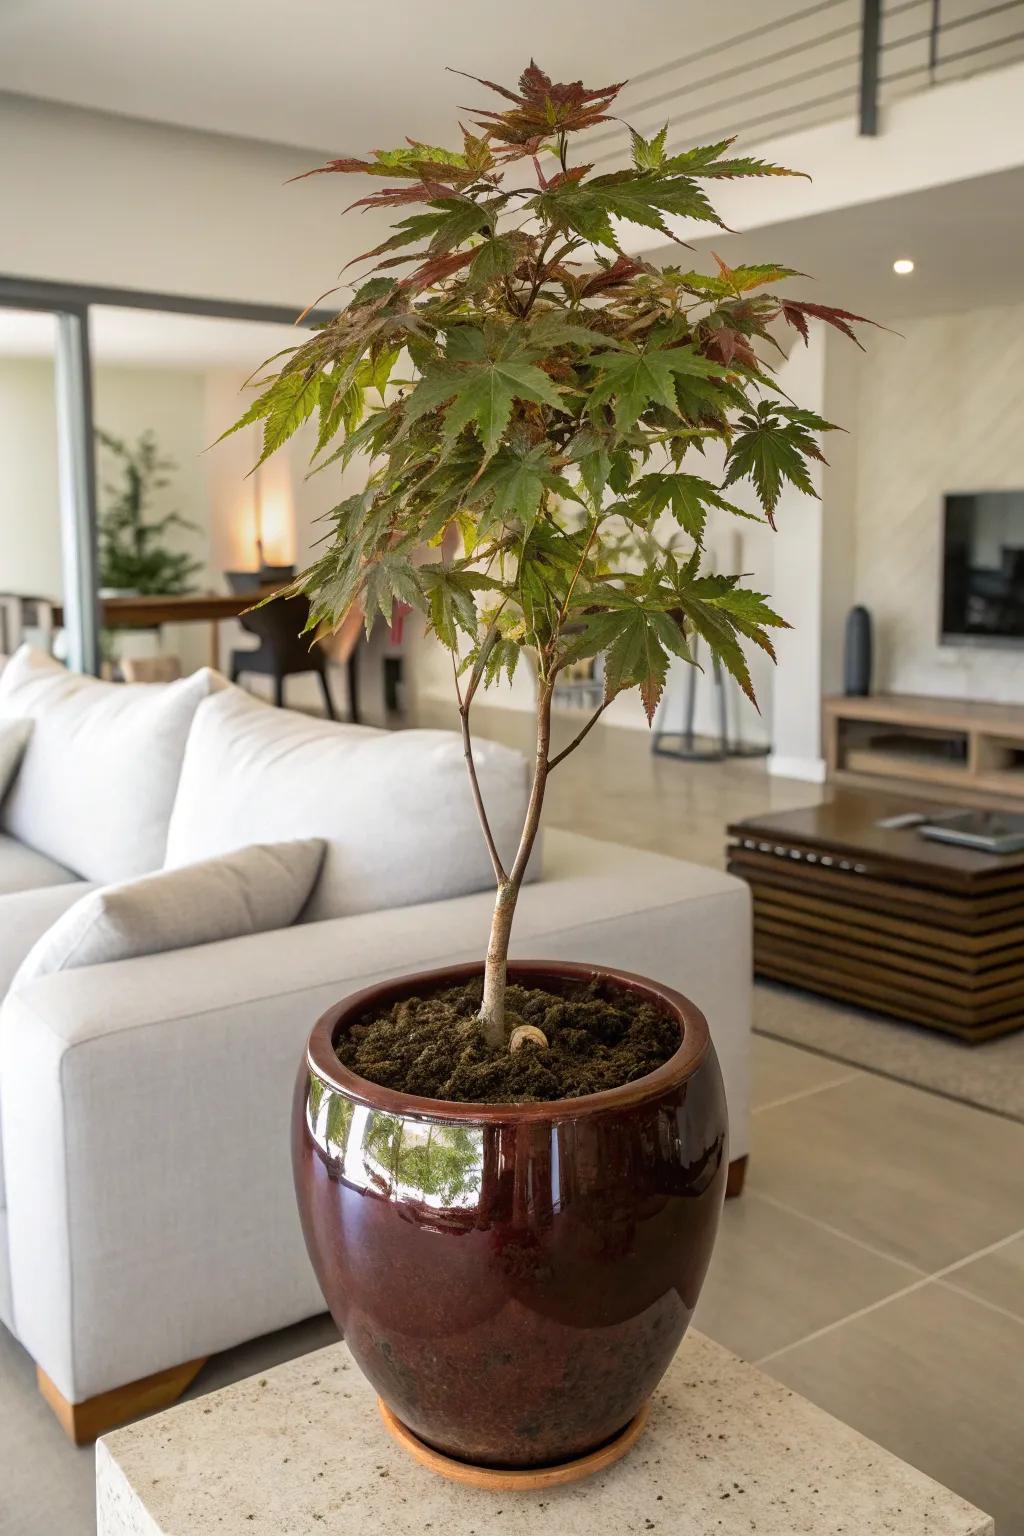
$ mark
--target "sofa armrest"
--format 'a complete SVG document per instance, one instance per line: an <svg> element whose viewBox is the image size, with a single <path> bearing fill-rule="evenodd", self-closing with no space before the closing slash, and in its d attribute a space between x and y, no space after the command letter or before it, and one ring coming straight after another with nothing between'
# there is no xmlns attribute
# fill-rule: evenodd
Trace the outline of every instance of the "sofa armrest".
<svg viewBox="0 0 1024 1536"><path fill-rule="evenodd" d="M73 1403L185 1360L208 1354L324 1310L305 1254L291 1188L288 1132L292 1089L306 1036L317 1016L341 995L384 977L482 955L492 898L486 892L445 902L355 916L41 978L8 998L0 1015L0 1084L14 1324L21 1341L66 1398ZM520 954L596 961L650 973L692 995L708 1015L724 1069L733 1125L732 1157L746 1151L746 1073L750 1007L748 898L743 884L716 872L561 834L550 834L546 880L523 891L515 949Z"/></svg>

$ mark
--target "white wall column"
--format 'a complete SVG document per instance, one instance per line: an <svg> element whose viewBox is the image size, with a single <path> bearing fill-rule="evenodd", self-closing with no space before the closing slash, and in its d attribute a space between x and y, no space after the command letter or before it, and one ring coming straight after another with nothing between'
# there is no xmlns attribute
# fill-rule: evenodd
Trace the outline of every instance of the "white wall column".
<svg viewBox="0 0 1024 1536"><path fill-rule="evenodd" d="M777 527L770 594L771 605L792 626L774 637L778 660L773 689L772 734L773 749L767 763L771 774L819 782L825 777L821 745L822 638L824 575L823 504L786 485L775 513ZM797 343L777 375L780 388L801 405L825 415L826 341L820 326L811 331L809 346ZM820 497L823 491L822 465L811 464L811 478Z"/></svg>

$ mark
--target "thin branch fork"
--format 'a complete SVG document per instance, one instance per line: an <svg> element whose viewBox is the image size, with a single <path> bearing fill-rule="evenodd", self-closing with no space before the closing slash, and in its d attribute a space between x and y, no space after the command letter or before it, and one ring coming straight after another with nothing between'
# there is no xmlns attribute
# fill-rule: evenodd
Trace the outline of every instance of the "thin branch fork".
<svg viewBox="0 0 1024 1536"><path fill-rule="evenodd" d="M575 750L590 732L612 700L607 698L600 705L571 742L552 758L548 760L547 768L548 772L552 770Z"/></svg>

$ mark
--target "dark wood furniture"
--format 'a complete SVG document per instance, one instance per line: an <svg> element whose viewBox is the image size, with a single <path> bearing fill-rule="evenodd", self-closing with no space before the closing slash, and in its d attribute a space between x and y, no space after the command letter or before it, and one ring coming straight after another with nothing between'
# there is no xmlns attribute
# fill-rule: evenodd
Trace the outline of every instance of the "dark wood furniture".
<svg viewBox="0 0 1024 1536"><path fill-rule="evenodd" d="M889 788L966 805L1005 805L1024 797L1024 706L919 696L881 694L862 697L829 696L823 703L826 762L830 781L879 789Z"/></svg>
<svg viewBox="0 0 1024 1536"><path fill-rule="evenodd" d="M728 869L747 881L753 893L755 973L977 1042L1024 1026L1024 854L992 855L924 840L913 830L879 829L878 820L923 808L917 800L837 789L826 803L807 809L754 817L729 825Z"/></svg>
<svg viewBox="0 0 1024 1536"><path fill-rule="evenodd" d="M284 681L287 676L316 673L323 696L328 717L333 720L336 716L327 677L327 659L323 649L314 636L306 632L311 609L310 599L304 594L280 597L266 605L241 614L238 621L246 631L258 637L261 644L254 650L232 650L230 665L231 680L236 683L245 673L267 676L273 680L275 705L284 706ZM353 722L358 722L358 701L355 680L355 654L354 650L349 660L350 716Z"/></svg>
<svg viewBox="0 0 1024 1536"><path fill-rule="evenodd" d="M274 592L283 590L282 584L259 587L247 593L193 593L182 595L128 595L101 598L99 604L101 626L112 629L156 629L165 624L204 622L210 625L210 666L220 669L218 624L222 621L237 618L248 608ZM59 627L63 624L63 608L57 603L53 609L54 624Z"/></svg>
<svg viewBox="0 0 1024 1536"><path fill-rule="evenodd" d="M239 618L256 604L276 592L282 592L289 583L278 583L259 586L247 592L217 593L194 593L177 596L121 596L100 598L100 620L103 627L113 629L156 629L165 624L204 622L210 625L210 647L209 666L220 670L219 622ZM361 615L354 612L352 624L347 619L339 632L340 658L346 667L350 702L349 718L355 723L359 723L358 686L358 652L362 629ZM53 607L53 624L58 627L64 623L62 606L56 603ZM325 677L321 674L329 715L334 718ZM291 670L319 670L316 661L311 664L307 654L306 665ZM232 669L236 658L253 657L254 652L237 652L232 654ZM304 621L300 616L297 636ZM323 658L319 645L315 651Z"/></svg>

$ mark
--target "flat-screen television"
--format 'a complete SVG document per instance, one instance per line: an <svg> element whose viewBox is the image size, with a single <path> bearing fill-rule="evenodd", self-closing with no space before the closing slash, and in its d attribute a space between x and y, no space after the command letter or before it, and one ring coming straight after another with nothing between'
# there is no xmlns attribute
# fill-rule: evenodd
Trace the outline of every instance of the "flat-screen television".
<svg viewBox="0 0 1024 1536"><path fill-rule="evenodd" d="M947 494L944 499L944 528L941 636L943 643L1003 646L1024 645L1024 490Z"/></svg>

